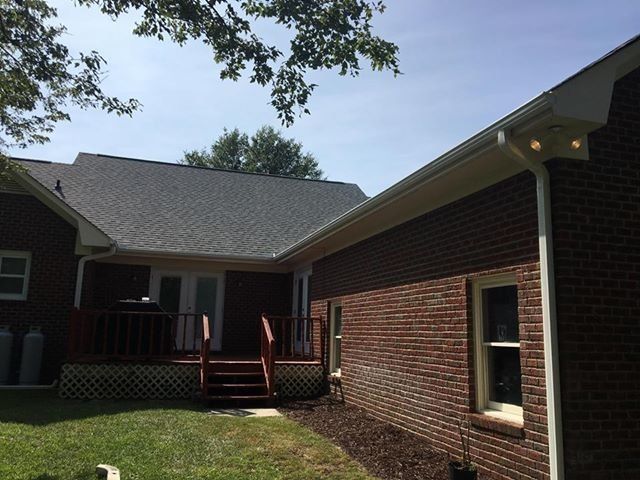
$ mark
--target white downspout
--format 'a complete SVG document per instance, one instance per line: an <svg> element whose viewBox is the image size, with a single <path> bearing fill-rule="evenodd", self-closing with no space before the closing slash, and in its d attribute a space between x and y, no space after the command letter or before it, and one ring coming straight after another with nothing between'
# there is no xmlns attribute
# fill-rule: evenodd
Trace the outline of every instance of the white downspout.
<svg viewBox="0 0 640 480"><path fill-rule="evenodd" d="M533 173L536 177L540 267L542 302L544 354L545 365L547 412L550 471L551 480L564 480L564 464L559 365L559 355L557 329L554 267L553 260L553 248L550 186L549 173L543 163L527 158L523 152L510 141L509 134L501 129L498 133L498 143L501 150L508 156L522 165Z"/></svg>
<svg viewBox="0 0 640 480"><path fill-rule="evenodd" d="M109 257L115 255L118 250L117 245L114 241L108 251L102 252L81 257L78 262L76 283L74 301L74 308L80 308L82 291L84 272L84 268L87 261L89 261Z"/></svg>

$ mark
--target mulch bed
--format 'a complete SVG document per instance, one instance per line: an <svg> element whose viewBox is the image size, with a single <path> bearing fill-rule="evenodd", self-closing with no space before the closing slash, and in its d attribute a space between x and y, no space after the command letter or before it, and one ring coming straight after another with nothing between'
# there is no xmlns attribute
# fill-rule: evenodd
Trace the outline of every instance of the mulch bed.
<svg viewBox="0 0 640 480"><path fill-rule="evenodd" d="M316 399L285 402L279 409L283 414L331 440L364 466L369 473L384 480L443 480L448 478L447 466L448 462L447 456L432 449L426 440L409 432L374 418L358 407L343 403L335 397L330 395Z"/></svg>

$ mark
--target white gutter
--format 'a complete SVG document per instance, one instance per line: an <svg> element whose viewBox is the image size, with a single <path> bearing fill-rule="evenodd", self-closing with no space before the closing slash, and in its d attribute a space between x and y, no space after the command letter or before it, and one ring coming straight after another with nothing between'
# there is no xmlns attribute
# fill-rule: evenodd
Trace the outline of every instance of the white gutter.
<svg viewBox="0 0 640 480"><path fill-rule="evenodd" d="M564 462L559 365L559 350L558 346L553 248L551 209L550 182L548 170L543 163L526 157L524 153L510 141L510 135L501 129L498 133L498 144L500 148L506 155L531 171L536 176L539 247L542 302L544 356L545 366L550 472L551 480L564 480Z"/></svg>
<svg viewBox="0 0 640 480"><path fill-rule="evenodd" d="M169 258L184 260L211 261L216 261L232 263L263 264L270 265L275 263L273 257L255 256L231 254L208 254L186 253L171 251L150 250L132 249L124 247L118 247L118 256L125 256L148 257L152 258L159 257L164 259Z"/></svg>
<svg viewBox="0 0 640 480"><path fill-rule="evenodd" d="M100 259L112 256L116 254L118 250L115 240L111 245L108 251L98 253L84 256L78 261L76 285L75 289L74 304L74 308L80 308L85 264L89 261Z"/></svg>
<svg viewBox="0 0 640 480"><path fill-rule="evenodd" d="M513 135L532 130L546 118L556 118L556 124L564 124L567 119L582 120L589 124L588 132L606 124L614 81L638 66L640 62L640 34L549 90L544 92L474 135L461 144L376 196L362 203L276 255L275 261L284 263L306 249L315 245L359 220L413 191L426 181L430 181L463 164L471 158L494 147L497 133L508 128Z"/></svg>
<svg viewBox="0 0 640 480"><path fill-rule="evenodd" d="M490 149L495 147L495 139L498 131L507 127L513 129L515 125L524 130L530 127L529 123L538 121L550 117L553 111L553 97L548 91L542 93L517 109L482 130L461 144L437 158L412 174L393 185L384 191L353 208L296 243L275 255L275 260L280 263L286 261L304 249L308 248L394 201L405 196L421 186L427 180L432 180L463 164L478 155Z"/></svg>

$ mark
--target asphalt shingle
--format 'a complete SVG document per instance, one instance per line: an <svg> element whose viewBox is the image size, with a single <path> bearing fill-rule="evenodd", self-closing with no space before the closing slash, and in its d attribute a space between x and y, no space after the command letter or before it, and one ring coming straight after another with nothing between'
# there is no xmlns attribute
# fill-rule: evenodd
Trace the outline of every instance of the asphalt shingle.
<svg viewBox="0 0 640 480"><path fill-rule="evenodd" d="M30 175L116 241L124 249L199 255L236 255L268 258L288 247L365 200L366 196L357 185L337 182L317 181L188 166L92 154L80 153L73 164L23 161ZM56 180L61 182L61 193L55 190Z"/></svg>

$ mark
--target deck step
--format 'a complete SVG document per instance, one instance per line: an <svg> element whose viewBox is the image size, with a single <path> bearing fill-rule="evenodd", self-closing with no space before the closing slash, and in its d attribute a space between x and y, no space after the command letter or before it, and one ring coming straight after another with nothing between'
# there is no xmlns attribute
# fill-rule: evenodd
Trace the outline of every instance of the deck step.
<svg viewBox="0 0 640 480"><path fill-rule="evenodd" d="M240 376L238 377L247 376L264 376L264 373L261 369L260 371L250 372L208 372L209 377L210 376L218 376L222 377L229 376Z"/></svg>
<svg viewBox="0 0 640 480"><path fill-rule="evenodd" d="M225 363L229 364L248 363L254 363L259 364L261 363L261 359L248 359L236 360L232 359L218 360L214 358L210 358L208 363Z"/></svg>
<svg viewBox="0 0 640 480"><path fill-rule="evenodd" d="M213 358L208 361L206 378L202 389L203 399L209 401L252 401L256 402L273 399L268 394L267 380L265 376L262 361L258 359L218 359Z"/></svg>
<svg viewBox="0 0 640 480"><path fill-rule="evenodd" d="M208 365L208 371L213 374L222 373L263 373L263 367L261 361L210 361Z"/></svg>
<svg viewBox="0 0 640 480"><path fill-rule="evenodd" d="M209 395L205 396L205 400L267 400L271 398L269 395L213 395Z"/></svg>
<svg viewBox="0 0 640 480"><path fill-rule="evenodd" d="M238 387L245 388L262 388L266 387L266 383L234 383L224 384L208 383L206 387L213 388L234 388Z"/></svg>

